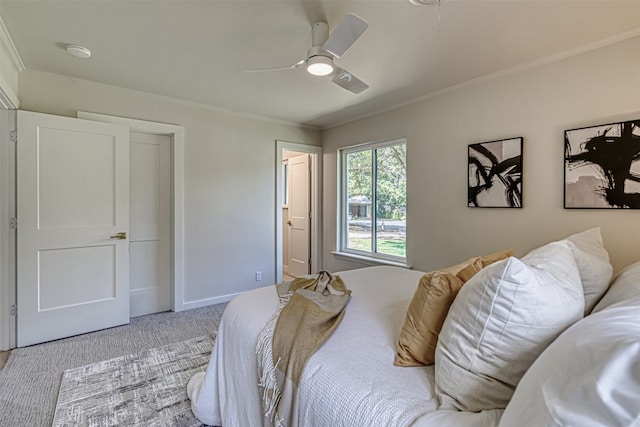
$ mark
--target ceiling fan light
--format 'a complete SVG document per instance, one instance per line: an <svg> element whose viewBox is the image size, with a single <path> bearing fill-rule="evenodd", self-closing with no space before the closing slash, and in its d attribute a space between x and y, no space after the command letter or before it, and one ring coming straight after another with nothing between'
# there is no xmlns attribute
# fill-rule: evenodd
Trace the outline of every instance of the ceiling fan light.
<svg viewBox="0 0 640 427"><path fill-rule="evenodd" d="M330 74L334 71L334 67L331 59L325 56L317 55L319 56L314 56L308 59L307 64L307 72L313 75L318 76L325 76Z"/></svg>

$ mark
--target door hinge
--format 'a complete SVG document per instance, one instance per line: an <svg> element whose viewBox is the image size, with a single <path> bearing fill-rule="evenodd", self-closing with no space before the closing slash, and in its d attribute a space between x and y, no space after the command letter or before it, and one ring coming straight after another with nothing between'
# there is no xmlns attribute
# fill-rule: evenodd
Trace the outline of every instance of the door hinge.
<svg viewBox="0 0 640 427"><path fill-rule="evenodd" d="M17 229L17 218L10 218L9 225L11 229Z"/></svg>
<svg viewBox="0 0 640 427"><path fill-rule="evenodd" d="M16 130L12 130L11 132L10 130L10 142L13 143L17 143L17 132Z"/></svg>
<svg viewBox="0 0 640 427"><path fill-rule="evenodd" d="M14 304L10 306L10 316L16 316L17 314L17 305Z"/></svg>

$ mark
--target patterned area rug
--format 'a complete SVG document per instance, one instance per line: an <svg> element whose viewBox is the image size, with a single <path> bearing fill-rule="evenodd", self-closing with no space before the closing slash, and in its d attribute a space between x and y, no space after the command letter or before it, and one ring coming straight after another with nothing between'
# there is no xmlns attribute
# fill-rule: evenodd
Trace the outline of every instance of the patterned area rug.
<svg viewBox="0 0 640 427"><path fill-rule="evenodd" d="M191 412L190 402L186 394L186 384L194 374L206 370L215 337L202 336L188 340L68 370L64 371L53 422L53 427L66 426L134 426L181 427L202 426Z"/></svg>

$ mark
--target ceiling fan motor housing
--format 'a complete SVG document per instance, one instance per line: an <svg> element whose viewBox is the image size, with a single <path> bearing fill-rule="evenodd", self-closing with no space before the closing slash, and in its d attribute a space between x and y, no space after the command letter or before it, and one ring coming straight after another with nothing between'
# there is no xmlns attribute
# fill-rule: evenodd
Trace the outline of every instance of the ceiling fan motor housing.
<svg viewBox="0 0 640 427"><path fill-rule="evenodd" d="M309 48L307 52L307 58L309 59L316 56L322 56L330 59L333 60L333 59L332 55L328 52L324 50L319 46L316 46Z"/></svg>
<svg viewBox="0 0 640 427"><path fill-rule="evenodd" d="M329 36L329 27L327 23L323 22L315 22L312 27L312 46L317 47L321 46L325 43Z"/></svg>
<svg viewBox="0 0 640 427"><path fill-rule="evenodd" d="M308 49L307 54L307 61L314 57L319 56L327 58L332 62L333 56L328 52L322 48L323 45L327 40L329 36L329 27L327 23L323 22L315 22L312 27L312 47ZM321 59L322 62L327 62L323 59Z"/></svg>

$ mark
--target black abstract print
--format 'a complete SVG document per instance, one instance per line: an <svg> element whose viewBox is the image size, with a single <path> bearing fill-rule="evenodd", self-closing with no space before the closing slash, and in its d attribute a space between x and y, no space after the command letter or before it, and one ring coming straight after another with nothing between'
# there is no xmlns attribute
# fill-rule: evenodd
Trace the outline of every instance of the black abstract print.
<svg viewBox="0 0 640 427"><path fill-rule="evenodd" d="M522 137L468 145L468 207L499 207L522 208Z"/></svg>
<svg viewBox="0 0 640 427"><path fill-rule="evenodd" d="M565 131L565 208L621 208L640 209L640 119L617 123Z"/></svg>

